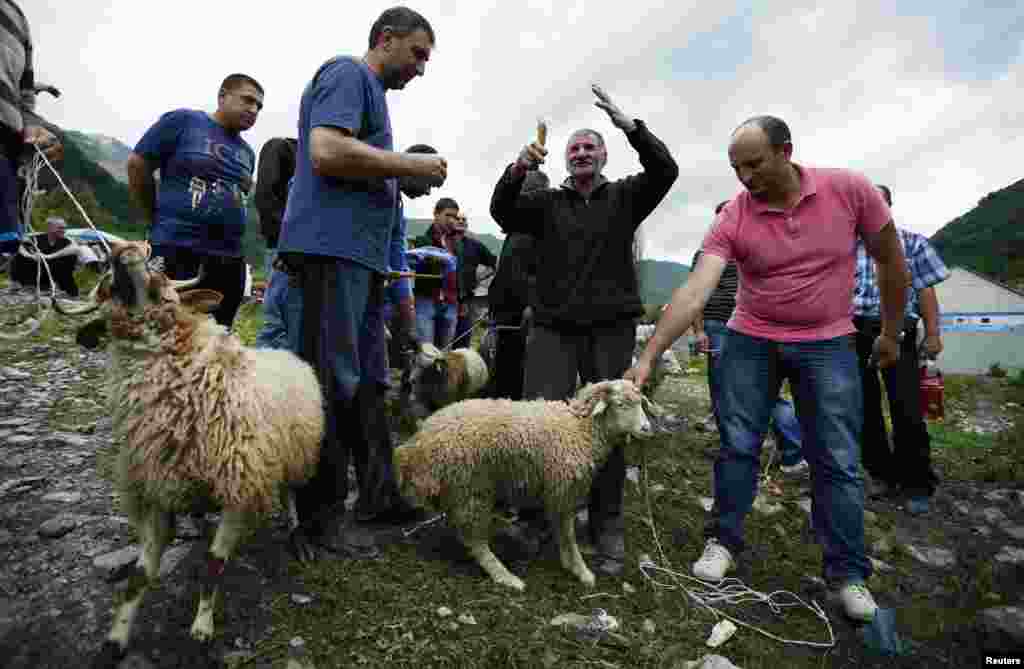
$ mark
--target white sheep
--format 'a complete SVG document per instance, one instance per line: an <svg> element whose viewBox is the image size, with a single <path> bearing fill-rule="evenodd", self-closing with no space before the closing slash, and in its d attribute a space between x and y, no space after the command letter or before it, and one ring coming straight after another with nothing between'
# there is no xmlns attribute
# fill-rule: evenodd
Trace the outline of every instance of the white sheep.
<svg viewBox="0 0 1024 669"><path fill-rule="evenodd" d="M137 533L143 549L116 608L112 628L94 666L114 667L128 645L132 624L146 590L157 578L163 551L173 537L175 513L223 508L222 521L211 544L191 636L203 642L214 637L214 611L225 566L244 537L271 509L281 493L309 478L317 466L324 423L319 384L311 367L288 351L248 349L205 313L216 307L222 295L208 290L182 290L195 282L174 282L147 267L148 243L114 244L112 273L104 277L93 302L77 312L101 308L102 317L79 329L78 343L95 347L104 331L111 337L107 392L119 447L115 482L124 510ZM290 522L295 523L293 499L287 494Z"/></svg>
<svg viewBox="0 0 1024 669"><path fill-rule="evenodd" d="M431 412L459 401L475 397L486 387L489 377L488 367L481 355L476 350L469 348L460 348L445 352L430 343L423 343L420 347L410 377L415 397Z"/></svg>
<svg viewBox="0 0 1024 669"><path fill-rule="evenodd" d="M402 492L409 497L444 512L472 556L495 582L520 590L526 586L495 557L489 547L492 510L499 499L526 506L542 504L560 538L560 564L590 587L596 579L581 557L575 538L574 513L589 494L594 474L616 446L625 445L627 459L634 458L637 448L631 439L652 436L653 429L644 409L651 406L631 381L615 380L584 386L570 403L538 400L525 402L489 399L466 400L452 405L430 416L406 445L395 450L395 461Z"/></svg>

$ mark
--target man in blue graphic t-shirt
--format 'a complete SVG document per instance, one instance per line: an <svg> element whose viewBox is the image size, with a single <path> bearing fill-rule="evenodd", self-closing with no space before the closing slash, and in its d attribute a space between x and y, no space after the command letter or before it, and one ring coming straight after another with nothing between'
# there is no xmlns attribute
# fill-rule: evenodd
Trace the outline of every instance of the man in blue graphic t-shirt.
<svg viewBox="0 0 1024 669"><path fill-rule="evenodd" d="M264 89L252 78L243 74L232 74L223 81L219 90L217 111L212 114L199 110L179 109L166 113L144 134L127 161L129 188L143 210L154 255L164 259L166 273L173 279L190 278L202 270L203 278L199 286L222 293L223 300L213 314L218 323L230 327L241 302L245 281L245 267L241 244L247 217L247 197L253 182L255 152L239 134L253 126L263 105ZM155 170L160 170L159 193L154 178Z"/></svg>
<svg viewBox="0 0 1024 669"><path fill-rule="evenodd" d="M316 558L314 544L356 555L367 545L335 532L337 516L348 489L348 461L360 457L347 435L358 411L356 392L367 371L360 354L359 339L367 314L378 313L384 296L380 286L388 269L388 252L398 207L397 177L426 177L439 186L446 176L446 161L437 155L394 152L385 91L404 88L413 78L423 75L435 40L433 29L424 17L408 8L396 7L383 12L370 29L369 48L364 57L335 57L321 66L306 87L300 102L295 182L290 191L278 247L279 255L297 276L288 299L301 303L300 355L315 368L325 396L326 428L319 467L314 479L295 493L300 526L291 539L300 560Z"/></svg>

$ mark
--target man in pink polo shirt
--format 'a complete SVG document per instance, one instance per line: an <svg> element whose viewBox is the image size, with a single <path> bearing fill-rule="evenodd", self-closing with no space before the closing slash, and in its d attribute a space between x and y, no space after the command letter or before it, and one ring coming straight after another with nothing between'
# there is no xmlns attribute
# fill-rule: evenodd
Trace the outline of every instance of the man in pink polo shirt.
<svg viewBox="0 0 1024 669"><path fill-rule="evenodd" d="M873 348L879 365L886 368L898 360L906 281L903 253L886 204L868 179L850 170L803 167L791 161L793 147L789 129L781 119L763 115L746 121L732 133L729 162L745 189L722 210L704 240L702 257L685 285L678 289L642 355L626 376L643 385L649 377L652 363L697 319L729 260L736 262L740 279L737 300L721 350L718 422L722 441L714 476L715 503L702 557L692 566L695 577L718 581L735 566L735 557L743 548L743 522L755 498L762 440L783 378L790 379L804 440L804 454L811 467L814 529L823 545L825 580L837 590L847 616L864 622L873 619L877 606L864 583L872 571L865 550L863 519L864 496L859 447L863 420L861 384L851 315L856 243L860 237L878 264L884 323Z"/></svg>

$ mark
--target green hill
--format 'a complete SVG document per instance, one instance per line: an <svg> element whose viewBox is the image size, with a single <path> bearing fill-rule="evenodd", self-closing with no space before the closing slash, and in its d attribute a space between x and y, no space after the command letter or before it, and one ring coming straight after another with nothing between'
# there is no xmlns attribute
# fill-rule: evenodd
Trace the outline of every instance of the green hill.
<svg viewBox="0 0 1024 669"><path fill-rule="evenodd" d="M640 260L639 266L641 294L644 303L650 305L658 305L668 303L675 289L684 283L690 272L690 267L682 264L668 261L650 260Z"/></svg>
<svg viewBox="0 0 1024 669"><path fill-rule="evenodd" d="M948 266L960 265L993 277L1008 284L1017 285L1024 283L1024 178L1000 190L990 193L981 199L977 206L953 220L933 235L931 240Z"/></svg>

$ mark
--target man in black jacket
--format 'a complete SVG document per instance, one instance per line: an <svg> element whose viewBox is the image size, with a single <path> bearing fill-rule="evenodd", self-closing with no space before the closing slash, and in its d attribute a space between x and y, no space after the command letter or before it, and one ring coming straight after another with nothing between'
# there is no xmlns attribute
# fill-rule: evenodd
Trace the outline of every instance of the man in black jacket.
<svg viewBox="0 0 1024 669"><path fill-rule="evenodd" d="M290 182L295 173L297 140L293 138L274 137L267 141L260 150L257 178L254 195L255 205L259 214L260 230L267 244L265 277L267 281L263 300L264 322L256 340L256 347L277 348L290 348L286 324L288 320L285 312L288 302L288 277L286 273L272 269L277 256L277 246L282 220L287 202Z"/></svg>
<svg viewBox="0 0 1024 669"><path fill-rule="evenodd" d="M636 320L643 312L633 254L634 232L665 196L678 175L678 167L666 147L640 121L626 117L600 88L594 85L595 103L626 136L644 168L641 173L610 183L601 172L608 158L603 138L596 130L581 129L571 135L564 155L570 176L559 188L520 193L526 171L542 163L547 151L537 143L526 146L497 183L491 202L491 214L506 233L521 232L536 237L537 281L534 327L528 342L524 394L527 398L566 399L575 391L577 373L584 383L623 376L631 364ZM626 468L621 449L616 449L594 479L589 502L589 534L603 560L598 568L612 574L621 572L624 555L622 500Z"/></svg>

